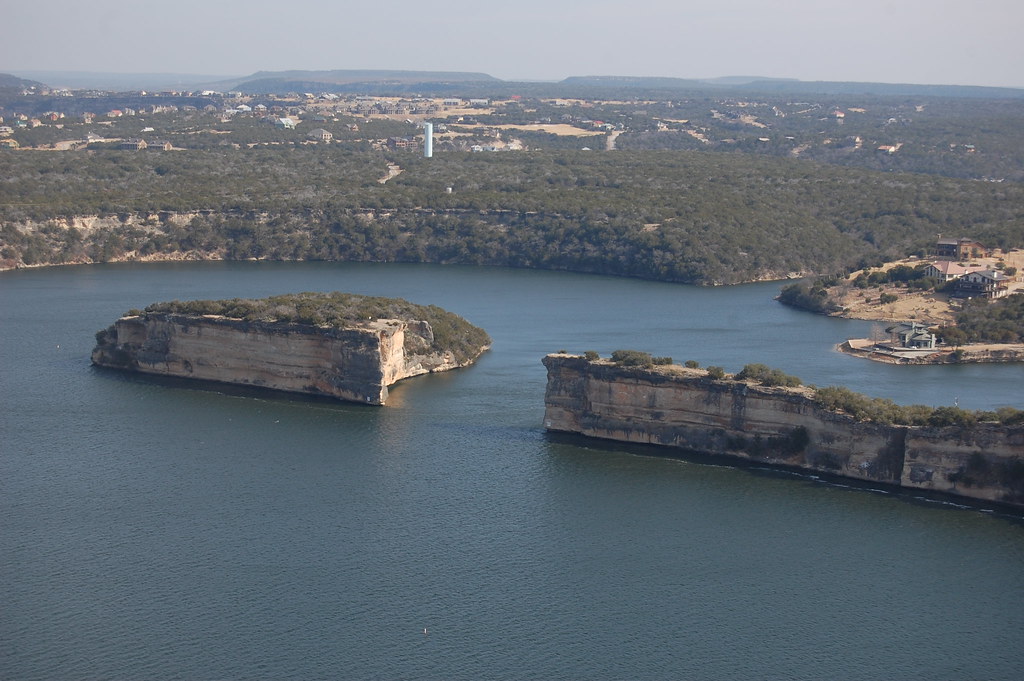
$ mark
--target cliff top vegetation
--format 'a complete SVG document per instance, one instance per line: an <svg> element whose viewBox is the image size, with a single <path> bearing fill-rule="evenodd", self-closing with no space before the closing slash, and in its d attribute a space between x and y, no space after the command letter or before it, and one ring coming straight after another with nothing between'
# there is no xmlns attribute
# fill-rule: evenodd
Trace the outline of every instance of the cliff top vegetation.
<svg viewBox="0 0 1024 681"><path fill-rule="evenodd" d="M886 398L869 397L840 386L817 387L803 384L799 378L761 364L746 364L737 374L727 374L722 367L708 366L702 371L704 377L721 381L743 381L764 386L796 390L809 397L819 406L830 411L847 414L857 420L884 424L939 427L948 426L968 427L981 422L998 422L1004 425L1024 425L1024 410L1005 406L995 411L977 411L965 410L955 406L931 407L924 405L900 405ZM618 366L639 368L660 373L682 373L684 367L691 373L699 371L699 363L688 359L683 366L671 364L671 358L656 358L647 352L632 350L616 350L609 360L602 360L596 351L587 351L582 357L589 362L609 362Z"/></svg>
<svg viewBox="0 0 1024 681"><path fill-rule="evenodd" d="M151 304L142 311L132 309L127 315L161 314L210 315L253 322L302 324L319 327L352 328L371 320L390 319L428 322L433 334L432 349L441 352L451 351L460 362L474 358L492 343L489 335L482 329L471 324L461 317L435 305L420 305L398 298L377 297L337 292L304 292L273 296L261 299L249 299L239 298L216 300L171 301Z"/></svg>

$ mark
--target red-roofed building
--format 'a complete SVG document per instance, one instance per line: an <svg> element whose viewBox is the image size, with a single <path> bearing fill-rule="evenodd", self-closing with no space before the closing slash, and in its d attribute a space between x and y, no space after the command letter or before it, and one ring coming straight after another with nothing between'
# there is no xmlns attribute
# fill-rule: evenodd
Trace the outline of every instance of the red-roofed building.
<svg viewBox="0 0 1024 681"><path fill-rule="evenodd" d="M967 274L981 268L963 266L951 260L936 261L925 268L925 276L937 279L944 282L960 278Z"/></svg>

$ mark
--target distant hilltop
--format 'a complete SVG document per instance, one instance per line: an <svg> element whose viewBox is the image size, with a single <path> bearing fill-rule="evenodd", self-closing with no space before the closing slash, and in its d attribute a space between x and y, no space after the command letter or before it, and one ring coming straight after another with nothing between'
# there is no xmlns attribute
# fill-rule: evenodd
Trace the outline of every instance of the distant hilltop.
<svg viewBox="0 0 1024 681"><path fill-rule="evenodd" d="M148 90L184 90L204 89L204 85L214 82L228 81L232 79L239 80L241 76L200 74L166 73L122 73L75 71L18 71L18 76L28 79L37 86L45 86L53 89L94 90L117 92ZM8 74L0 74L0 84L3 78Z"/></svg>
<svg viewBox="0 0 1024 681"><path fill-rule="evenodd" d="M387 94L401 95L416 92L440 94L531 94L539 96L575 96L602 95L619 89L654 95L690 91L730 91L770 94L894 95L994 98L1024 98L1024 88L818 81L752 76L730 76L710 78L593 75L568 77L558 82L506 81L482 72L352 69L318 70L260 71L247 76L141 73L137 74L70 71L20 71L14 75L0 74L0 87L42 87L115 91L160 90L180 90L229 92L240 91L249 94L284 94L292 92Z"/></svg>
<svg viewBox="0 0 1024 681"><path fill-rule="evenodd" d="M254 80L310 80L327 83L344 84L363 82L391 82L416 83L442 81L449 82L480 82L485 81L502 82L486 73L472 72L425 71L405 70L339 70L313 71L293 70L280 72L260 71L242 80L243 83Z"/></svg>
<svg viewBox="0 0 1024 681"><path fill-rule="evenodd" d="M789 93L798 94L867 95L903 95L949 97L1007 98L1024 98L1024 89L980 86L904 84L860 82L804 81L794 79L735 76L705 79L692 79L657 77L593 76L574 76L561 81L562 84L583 87L621 88L651 90L731 89L769 94Z"/></svg>
<svg viewBox="0 0 1024 681"><path fill-rule="evenodd" d="M11 88L22 89L29 88L44 87L43 83L5 73L0 73L0 89L7 89Z"/></svg>
<svg viewBox="0 0 1024 681"><path fill-rule="evenodd" d="M212 89L225 90L239 90L251 93L268 94L296 91L335 92L378 91L382 88L394 88L402 91L424 85L480 83L499 84L504 82L485 73L393 70L345 70L309 71L293 70L295 71L272 72L262 71L238 80L211 84Z"/></svg>

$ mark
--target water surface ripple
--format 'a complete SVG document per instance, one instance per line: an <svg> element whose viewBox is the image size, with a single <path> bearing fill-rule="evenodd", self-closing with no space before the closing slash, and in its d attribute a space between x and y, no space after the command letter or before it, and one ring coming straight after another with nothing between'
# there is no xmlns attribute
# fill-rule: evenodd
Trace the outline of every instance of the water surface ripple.
<svg viewBox="0 0 1024 681"><path fill-rule="evenodd" d="M898 401L983 408L1021 404L1022 366L904 367L871 364L833 352L834 343L870 332L871 324L814 317L774 304L777 283L709 290L613 278L498 269L364 264L197 263L76 267L0 274L0 571L0 678L9 679L752 679L1021 679L1024 673L1024 526L1007 516L768 471L649 456L650 450L549 437L541 431L545 352L635 348L734 370L761 361L819 385L837 384ZM342 290L441 305L488 329L495 345L474 368L399 384L385 409L152 380L89 367L93 334L128 309L160 300L264 295L305 290Z"/></svg>

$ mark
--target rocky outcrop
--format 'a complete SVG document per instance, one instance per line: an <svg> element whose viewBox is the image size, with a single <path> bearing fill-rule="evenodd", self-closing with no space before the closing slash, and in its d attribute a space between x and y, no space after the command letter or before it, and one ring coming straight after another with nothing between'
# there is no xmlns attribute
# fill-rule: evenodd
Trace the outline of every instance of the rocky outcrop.
<svg viewBox="0 0 1024 681"><path fill-rule="evenodd" d="M91 360L96 365L159 375L182 377L326 396L382 406L388 398L388 387L401 379L426 373L444 371L470 364L487 346L479 347L471 358L458 360L453 352L435 349L432 327L426 320L378 319L340 328L281 322L247 321L220 316L145 312L120 318L111 327L98 333Z"/></svg>
<svg viewBox="0 0 1024 681"><path fill-rule="evenodd" d="M543 361L548 370L544 423L546 429L620 441L666 446L902 487L920 489L1024 507L1024 426L1007 426L984 422L971 427L914 427L855 421L854 417L827 410L816 403L809 388L766 387L732 379L714 380L703 371L674 366L649 369L621 367L607 361L560 354L546 356Z"/></svg>

